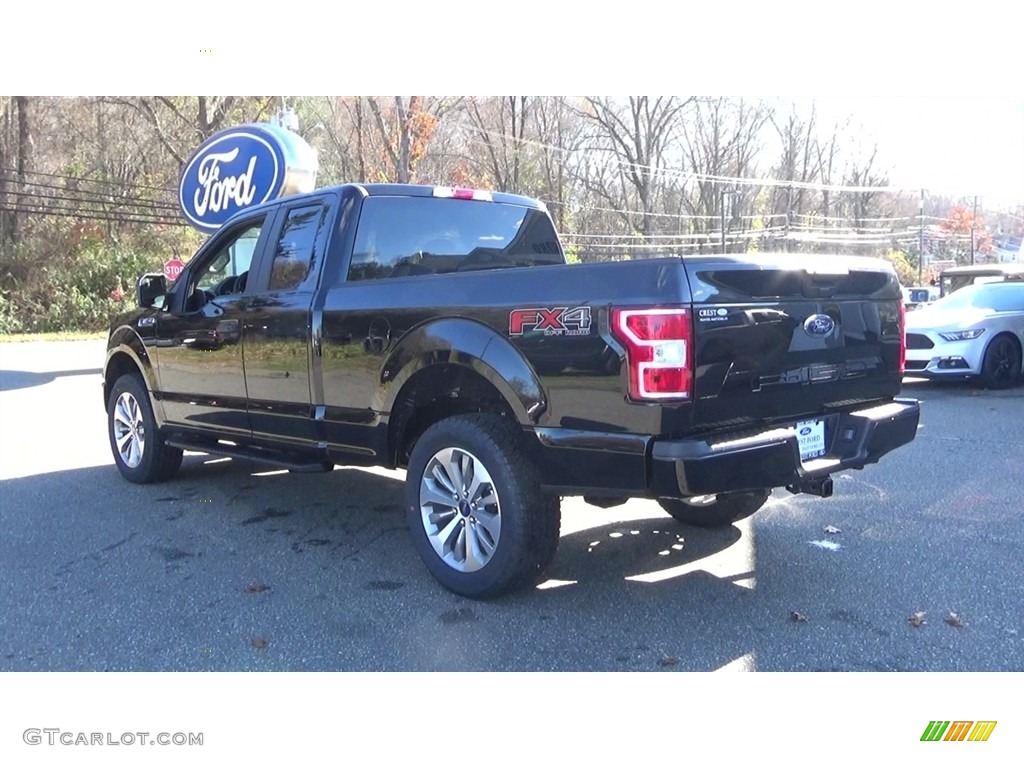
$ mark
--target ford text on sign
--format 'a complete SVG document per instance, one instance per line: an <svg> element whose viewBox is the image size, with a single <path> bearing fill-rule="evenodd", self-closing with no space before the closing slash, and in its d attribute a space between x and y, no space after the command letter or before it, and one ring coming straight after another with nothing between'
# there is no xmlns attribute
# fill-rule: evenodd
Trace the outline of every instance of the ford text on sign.
<svg viewBox="0 0 1024 768"><path fill-rule="evenodd" d="M192 225L201 230L211 232L215 231L234 214L246 208L275 198L281 191L285 175L285 160L283 150L275 135L257 126L225 131L214 136L198 148L183 171L179 185L179 204L183 213Z"/></svg>
<svg viewBox="0 0 1024 768"><path fill-rule="evenodd" d="M253 123L225 130L209 138L194 152L185 165L179 181L179 208L192 226L209 234L215 232L234 215L246 209L283 196L311 191L315 186L318 164L317 153L301 136L280 126L266 123Z"/></svg>

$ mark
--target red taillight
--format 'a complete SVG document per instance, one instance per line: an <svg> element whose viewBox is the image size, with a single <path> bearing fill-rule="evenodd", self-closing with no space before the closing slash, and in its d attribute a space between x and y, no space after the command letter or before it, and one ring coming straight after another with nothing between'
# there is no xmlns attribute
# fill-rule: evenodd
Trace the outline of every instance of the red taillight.
<svg viewBox="0 0 1024 768"><path fill-rule="evenodd" d="M906 308L905 303L901 301L900 304L900 349L899 370L901 375L905 374L906 368L906 354L907 346L906 323Z"/></svg>
<svg viewBox="0 0 1024 768"><path fill-rule="evenodd" d="M692 345L693 335L690 314L687 309L612 309L612 332L626 346L630 397L639 400L662 399L689 399L692 395Z"/></svg>

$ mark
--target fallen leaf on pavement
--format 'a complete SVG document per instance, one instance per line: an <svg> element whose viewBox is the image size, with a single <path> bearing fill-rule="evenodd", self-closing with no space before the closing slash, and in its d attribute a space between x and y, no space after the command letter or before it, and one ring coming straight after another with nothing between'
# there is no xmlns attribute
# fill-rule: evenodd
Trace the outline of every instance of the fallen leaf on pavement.
<svg viewBox="0 0 1024 768"><path fill-rule="evenodd" d="M790 611L790 617L793 621L798 622L807 622L808 620L806 615L796 611Z"/></svg>
<svg viewBox="0 0 1024 768"><path fill-rule="evenodd" d="M836 527L831 525L826 525L823 530L827 534L833 535L842 533L840 529Z"/></svg>
<svg viewBox="0 0 1024 768"><path fill-rule="evenodd" d="M268 641L261 637L256 637L252 639L251 643L253 647L259 649L265 649L268 645Z"/></svg>
<svg viewBox="0 0 1024 768"><path fill-rule="evenodd" d="M920 627L926 623L925 617L927 613L918 611L914 613L910 616L908 620L911 625L916 628Z"/></svg>
<svg viewBox="0 0 1024 768"><path fill-rule="evenodd" d="M959 615L951 611L944 620L944 621L951 626L958 628L962 628L966 626Z"/></svg>
<svg viewBox="0 0 1024 768"><path fill-rule="evenodd" d="M265 591L270 588L264 584L250 584L245 587L245 592L250 593L259 593Z"/></svg>
<svg viewBox="0 0 1024 768"><path fill-rule="evenodd" d="M673 656L669 654L664 654L659 662L661 666L673 666L677 664L677 659Z"/></svg>

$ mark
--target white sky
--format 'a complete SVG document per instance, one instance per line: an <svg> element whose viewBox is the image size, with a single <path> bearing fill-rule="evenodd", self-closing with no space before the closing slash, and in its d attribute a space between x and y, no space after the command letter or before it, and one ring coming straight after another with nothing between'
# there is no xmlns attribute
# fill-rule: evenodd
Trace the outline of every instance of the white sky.
<svg viewBox="0 0 1024 768"><path fill-rule="evenodd" d="M853 98L819 97L814 98L822 126L851 117L851 130L859 134L866 150L876 141L879 147L878 159L882 168L889 170L890 183L958 197L981 195L985 207L1003 208L1016 203L1024 203L1024 98L1018 97L902 97L890 96Z"/></svg>
<svg viewBox="0 0 1024 768"><path fill-rule="evenodd" d="M986 208L1000 208L1024 202L1024 61L1019 13L1000 0L973 0L963 13L881 0L862 0L853 6L830 6L817 0L780 0L767 6L757 0L732 0L727 6L675 6L637 0L611 13L581 12L577 3L519 0L513 6L454 0L444 14L415 0L392 0L387 4L348 4L318 25L304 11L294 20L303 30L279 56L280 43L253 43L269 40L257 21L238 26L249 5L238 0L183 0L160 20L158 35L145 17L114 11L128 3L97 0L90 4L66 5L63 25L49 24L47 5L19 4L6 11L12 29L46 28L46 51L59 51L72 68L46 57L52 66L24 66L41 60L37 35L9 35L0 49L0 92L31 94L110 94L281 93L294 95L417 92L440 94L617 94L621 93L731 95L864 93L858 97L815 96L822 122L852 117L865 147L879 143L879 162L893 184L961 197L980 195Z"/></svg>

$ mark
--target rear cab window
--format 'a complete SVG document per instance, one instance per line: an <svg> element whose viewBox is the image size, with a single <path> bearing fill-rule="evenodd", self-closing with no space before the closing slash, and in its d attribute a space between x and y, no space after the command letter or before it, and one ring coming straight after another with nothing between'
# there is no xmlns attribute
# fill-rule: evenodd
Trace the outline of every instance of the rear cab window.
<svg viewBox="0 0 1024 768"><path fill-rule="evenodd" d="M357 229L348 280L352 281L416 275L429 275L498 268L521 267L564 263L564 257L553 224L545 211L515 204L486 201L417 197L372 196L364 200Z"/></svg>

